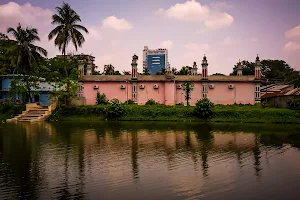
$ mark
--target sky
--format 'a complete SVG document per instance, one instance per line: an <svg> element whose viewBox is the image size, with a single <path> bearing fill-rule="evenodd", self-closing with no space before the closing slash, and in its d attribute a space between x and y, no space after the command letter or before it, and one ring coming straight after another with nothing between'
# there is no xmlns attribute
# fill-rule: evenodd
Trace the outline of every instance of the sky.
<svg viewBox="0 0 300 200"><path fill-rule="evenodd" d="M144 46L148 46L150 49L165 48L169 49L169 60L170 66L179 69L183 66L191 66L195 60L200 70L203 55L206 54L209 64L208 68L209 74L218 73L230 74L233 67L239 60L254 61L257 53L263 59L283 59L293 68L300 70L300 0L230 0L224 1L202 0L64 0L80 15L82 20L81 24L88 28L89 34L84 35L86 40L82 48L78 49L78 53L92 54L99 71L103 71L104 64L111 64L119 71L130 70L132 57L135 53L139 58L138 70L142 72L142 51ZM19 22L22 26L37 27L41 41L35 43L48 51L48 57L51 58L60 53L53 40L48 42L48 34L54 27L51 23L51 16L56 12L54 7L61 6L62 0L18 0L14 1L0 0L0 32L6 33L7 27L16 27ZM76 53L71 43L67 49L67 53Z"/></svg>

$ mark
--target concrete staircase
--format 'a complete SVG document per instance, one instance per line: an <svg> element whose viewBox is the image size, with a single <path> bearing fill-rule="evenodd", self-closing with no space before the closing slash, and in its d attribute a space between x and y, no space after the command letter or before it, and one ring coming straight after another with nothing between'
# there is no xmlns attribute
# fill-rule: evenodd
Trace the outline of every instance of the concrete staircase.
<svg viewBox="0 0 300 200"><path fill-rule="evenodd" d="M35 103L33 104L26 104L26 111L23 111L22 114L19 115L11 119L8 119L7 122L31 122L44 121L48 119L48 118L52 113L56 106L52 104L53 105L47 106L43 106Z"/></svg>

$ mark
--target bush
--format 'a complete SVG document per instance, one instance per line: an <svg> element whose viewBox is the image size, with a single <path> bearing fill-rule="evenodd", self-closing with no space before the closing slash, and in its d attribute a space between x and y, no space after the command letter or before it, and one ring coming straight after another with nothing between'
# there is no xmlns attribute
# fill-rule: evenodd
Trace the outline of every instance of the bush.
<svg viewBox="0 0 300 200"><path fill-rule="evenodd" d="M294 99L296 100L291 100L287 101L288 107L289 109L294 110L300 110L300 99Z"/></svg>
<svg viewBox="0 0 300 200"><path fill-rule="evenodd" d="M109 102L107 99L105 94L100 94L98 91L97 93L96 100L96 104L99 105L107 105Z"/></svg>
<svg viewBox="0 0 300 200"><path fill-rule="evenodd" d="M195 116L201 118L206 118L210 117L213 113L212 109L214 106L214 105L209 99L205 98L203 99L202 99L198 101L197 100L196 106L194 110Z"/></svg>
<svg viewBox="0 0 300 200"><path fill-rule="evenodd" d="M132 100L130 99L126 101L125 100L124 104L130 104L131 105L136 103Z"/></svg>
<svg viewBox="0 0 300 200"><path fill-rule="evenodd" d="M107 106L104 110L105 115L106 113L106 118L109 120L115 120L122 116L124 113L124 109L123 105L121 105L120 101L117 99L113 99L111 102L111 104Z"/></svg>
<svg viewBox="0 0 300 200"><path fill-rule="evenodd" d="M144 104L147 105L154 105L158 104L155 100L151 99L150 99Z"/></svg>
<svg viewBox="0 0 300 200"><path fill-rule="evenodd" d="M25 109L25 105L18 105L12 104L8 102L4 102L6 103L0 104L0 114L3 114L7 116L8 117L12 117L22 113Z"/></svg>

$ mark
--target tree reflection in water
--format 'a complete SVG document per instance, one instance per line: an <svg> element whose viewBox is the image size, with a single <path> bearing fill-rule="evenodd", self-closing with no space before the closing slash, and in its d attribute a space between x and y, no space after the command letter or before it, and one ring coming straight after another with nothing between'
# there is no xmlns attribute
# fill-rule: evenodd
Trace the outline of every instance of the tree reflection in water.
<svg viewBox="0 0 300 200"><path fill-rule="evenodd" d="M268 163L271 155L269 151L286 152L285 144L289 144L293 148L300 149L300 138L298 133L299 127L290 128L288 133L278 132L279 128L273 127L269 129L248 125L238 125L210 124L148 123L42 123L40 124L4 124L0 129L0 191L5 191L7 196L0 194L1 199L13 198L26 199L38 199L44 197L58 199L83 199L88 198L90 189L87 185L91 185L90 181L99 181L98 184L108 184L102 186L109 188L110 175L118 172L124 180L123 184L127 183L127 166L118 166L108 175L102 167L109 167L108 163L101 164L102 159L110 160L108 156L114 151L116 159L126 160L127 156L131 165L130 173L133 184L138 184L148 178L145 173L146 169L140 161L147 159L147 155L153 151L151 159L155 157L166 157L166 164L163 159L156 159L156 165L169 171L185 166L184 164L178 165L177 161L185 159L191 163L195 172L201 169L203 179L213 178L213 173L210 168L215 165L213 155L217 155L222 158L224 152L236 159L237 165L241 170L247 161L242 157L248 154L252 155L252 164L258 181L262 179L263 168L261 164L263 159ZM142 143L143 137L147 138L147 142ZM124 169L124 174L117 171ZM146 153L138 154L142 151L147 151ZM242 138L247 136L247 140ZM95 165L100 162L100 166Z"/></svg>

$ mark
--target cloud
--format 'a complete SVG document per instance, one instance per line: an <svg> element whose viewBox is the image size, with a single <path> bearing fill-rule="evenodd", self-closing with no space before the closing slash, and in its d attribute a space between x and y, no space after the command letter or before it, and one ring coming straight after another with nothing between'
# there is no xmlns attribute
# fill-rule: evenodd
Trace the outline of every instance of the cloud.
<svg viewBox="0 0 300 200"><path fill-rule="evenodd" d="M53 12L51 10L33 6L29 3L25 3L24 5L20 5L14 2L8 2L10 3L0 5L0 31L2 32L6 32L7 28L11 26L12 27L16 27L19 22L23 26L34 26L34 28L38 28L38 31L43 34L44 33L51 27L52 16Z"/></svg>
<svg viewBox="0 0 300 200"><path fill-rule="evenodd" d="M168 50L172 48L173 44L174 43L170 40L165 40L167 41L163 41L160 45L159 48L164 48L168 49Z"/></svg>
<svg viewBox="0 0 300 200"><path fill-rule="evenodd" d="M224 46L235 45L239 45L241 43L240 39L238 39L230 37L227 37L219 43L221 44L219 45Z"/></svg>
<svg viewBox="0 0 300 200"><path fill-rule="evenodd" d="M299 51L300 49L300 43L295 42L291 41L287 43L286 43L284 47L284 50L287 51L291 52L295 51Z"/></svg>
<svg viewBox="0 0 300 200"><path fill-rule="evenodd" d="M191 22L198 23L203 23L205 27L209 29L214 30L230 26L233 23L234 19L231 15L225 12L221 12L217 9L215 9L212 5L211 8L208 6L203 6L198 2L195 0L189 0L191 1L187 1L184 3L178 3L174 5L167 9L160 8L156 13L156 14L161 15L167 18L175 19L181 21Z"/></svg>
<svg viewBox="0 0 300 200"><path fill-rule="evenodd" d="M300 25L297 26L285 32L285 37L289 39L292 38L300 37Z"/></svg>
<svg viewBox="0 0 300 200"><path fill-rule="evenodd" d="M123 18L119 19L118 18L114 16L109 16L111 17L108 17L102 21L103 27L104 28L108 28L118 31L127 31L133 29L133 25Z"/></svg>

